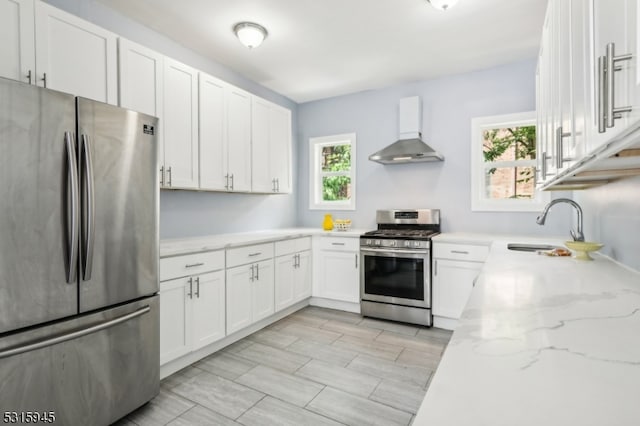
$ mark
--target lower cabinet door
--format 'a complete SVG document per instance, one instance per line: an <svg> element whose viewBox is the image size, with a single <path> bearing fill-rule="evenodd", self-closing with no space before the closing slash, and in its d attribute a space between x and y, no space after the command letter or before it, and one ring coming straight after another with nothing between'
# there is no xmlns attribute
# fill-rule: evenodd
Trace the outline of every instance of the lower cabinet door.
<svg viewBox="0 0 640 426"><path fill-rule="evenodd" d="M321 264L319 270L319 275L320 279L319 286L319 296L336 300L354 303L359 303L360 299L359 286L359 280L358 255L356 252L340 251L321 251L320 256Z"/></svg>
<svg viewBox="0 0 640 426"><path fill-rule="evenodd" d="M249 325L252 323L252 291L254 276L254 265L244 265L232 268L226 270L226 333L228 335Z"/></svg>
<svg viewBox="0 0 640 426"><path fill-rule="evenodd" d="M478 275L482 267L482 263L478 262L452 261L453 260L435 259L434 264L433 289L433 315L455 319L459 319L468 299L473 287L473 282Z"/></svg>
<svg viewBox="0 0 640 426"><path fill-rule="evenodd" d="M253 281L252 302L252 313L253 323L267 317L274 313L274 274L273 259L269 259L256 264L256 270L255 277Z"/></svg>
<svg viewBox="0 0 640 426"><path fill-rule="evenodd" d="M226 318L225 275L223 270L204 274L195 277L193 285L193 306L192 310L193 316L193 341L192 350L196 350L214 342L226 336L225 323Z"/></svg>
<svg viewBox="0 0 640 426"><path fill-rule="evenodd" d="M295 273L293 281L293 288L294 292L293 299L294 303L311 296L312 285L311 251L304 251L299 253L298 254L298 266L295 270Z"/></svg>
<svg viewBox="0 0 640 426"><path fill-rule="evenodd" d="M185 354L191 351L191 335L192 331L191 322L191 306L190 293L191 289L190 282L190 278L180 278L160 283L160 365L164 364Z"/></svg>
<svg viewBox="0 0 640 426"><path fill-rule="evenodd" d="M275 311L281 310L293 304L294 302L294 287L296 284L295 278L296 274L295 261L295 254L288 254L275 259Z"/></svg>

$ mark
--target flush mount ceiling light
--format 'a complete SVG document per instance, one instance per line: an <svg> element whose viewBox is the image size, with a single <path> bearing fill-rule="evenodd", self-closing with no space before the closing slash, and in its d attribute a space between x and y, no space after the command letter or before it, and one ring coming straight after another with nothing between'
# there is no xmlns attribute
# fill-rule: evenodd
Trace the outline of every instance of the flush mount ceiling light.
<svg viewBox="0 0 640 426"><path fill-rule="evenodd" d="M262 26L258 24L251 22L240 22L233 27L234 32L242 44L251 49L259 46L264 40L268 34L267 30Z"/></svg>
<svg viewBox="0 0 640 426"><path fill-rule="evenodd" d="M458 0L427 0L434 8L445 11L450 9L451 8L456 4Z"/></svg>

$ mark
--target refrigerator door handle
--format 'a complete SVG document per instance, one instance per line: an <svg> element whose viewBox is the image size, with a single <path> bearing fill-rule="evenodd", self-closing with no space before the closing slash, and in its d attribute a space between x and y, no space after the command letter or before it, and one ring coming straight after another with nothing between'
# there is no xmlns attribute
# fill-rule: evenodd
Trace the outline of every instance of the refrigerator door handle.
<svg viewBox="0 0 640 426"><path fill-rule="evenodd" d="M68 264L67 283L72 284L76 282L77 278L78 248L78 201L79 196L78 185L78 174L76 152L76 148L74 138L72 132L65 132L64 136L67 154L68 179L70 187L70 212L68 209L68 228L67 232L68 238Z"/></svg>
<svg viewBox="0 0 640 426"><path fill-rule="evenodd" d="M83 195L83 208L82 210L83 219L84 242L83 274L82 279L86 281L90 280L92 273L93 255L95 235L95 203L94 180L91 150L88 136L84 134L81 136L82 142L83 169L82 174L84 180L83 185L84 192Z"/></svg>
<svg viewBox="0 0 640 426"><path fill-rule="evenodd" d="M107 321L102 322L98 324L49 339L41 340L37 340L31 343L28 343L9 349L0 352L0 359L5 358L40 349L57 344L82 337L117 325L150 312L151 308L147 305L135 311Z"/></svg>

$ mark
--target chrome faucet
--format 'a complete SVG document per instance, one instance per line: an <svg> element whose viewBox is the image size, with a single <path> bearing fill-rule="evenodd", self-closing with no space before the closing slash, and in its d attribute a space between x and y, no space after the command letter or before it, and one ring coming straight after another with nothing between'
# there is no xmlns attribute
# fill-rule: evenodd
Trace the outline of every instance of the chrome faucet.
<svg viewBox="0 0 640 426"><path fill-rule="evenodd" d="M570 199L564 198L559 198L552 201L546 205L542 213L536 218L536 223L540 225L544 225L545 223L546 217L551 207L556 204L561 202L568 203L576 209L578 222L576 231L572 230L571 229L570 233L574 241L584 241L583 228L582 210L580 206L574 201Z"/></svg>

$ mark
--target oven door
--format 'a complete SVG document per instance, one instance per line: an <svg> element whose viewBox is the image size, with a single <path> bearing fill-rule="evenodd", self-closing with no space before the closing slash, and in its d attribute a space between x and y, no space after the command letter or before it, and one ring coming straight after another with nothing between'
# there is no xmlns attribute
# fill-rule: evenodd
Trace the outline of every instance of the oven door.
<svg viewBox="0 0 640 426"><path fill-rule="evenodd" d="M430 265L430 250L390 249L361 248L361 271L360 275L361 299L363 300L426 308L430 308L431 300Z"/></svg>

